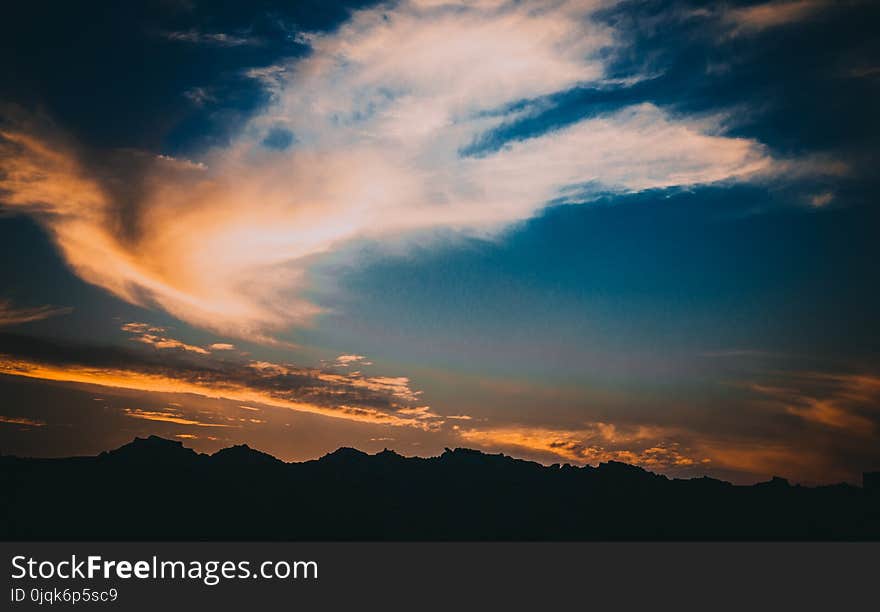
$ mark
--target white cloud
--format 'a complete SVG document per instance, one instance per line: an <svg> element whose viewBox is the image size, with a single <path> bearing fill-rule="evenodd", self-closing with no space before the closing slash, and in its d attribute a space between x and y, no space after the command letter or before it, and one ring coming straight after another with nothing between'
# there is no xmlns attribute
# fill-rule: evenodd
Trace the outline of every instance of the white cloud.
<svg viewBox="0 0 880 612"><path fill-rule="evenodd" d="M349 354L338 355L335 361L335 365L338 367L348 367L356 365L373 365L365 356Z"/></svg>
<svg viewBox="0 0 880 612"><path fill-rule="evenodd" d="M231 336L267 341L285 327L307 325L321 310L305 297L309 259L359 238L381 239L386 244L411 231L441 228L490 233L533 215L552 200L583 198L583 187L622 192L750 179L791 168L774 160L758 141L724 136L721 119L676 116L652 104L638 104L471 157L461 153L481 137L531 111L529 105L511 105L582 85L605 86L607 53L620 45L617 32L592 18L593 11L609 3L596 1L444 3L415 0L356 12L335 32L302 37L313 47L309 57L250 72L271 87L273 102L244 128L229 146L205 152L198 164L155 160L138 183L145 186L139 195L134 236L119 238L120 202L115 201L95 170L81 165L69 148L22 133L5 132L5 146L14 152L0 157L0 186L7 191L6 204L42 218L71 267L83 278L133 303L157 305L187 322ZM267 132L280 125L294 134L294 144L280 152L261 145Z"/></svg>

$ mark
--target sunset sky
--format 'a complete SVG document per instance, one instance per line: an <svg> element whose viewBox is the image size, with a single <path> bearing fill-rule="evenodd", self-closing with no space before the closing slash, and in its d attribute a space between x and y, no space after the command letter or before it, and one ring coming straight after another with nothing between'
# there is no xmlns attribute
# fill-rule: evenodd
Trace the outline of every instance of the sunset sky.
<svg viewBox="0 0 880 612"><path fill-rule="evenodd" d="M146 0L128 3L10 3L0 29L0 453L36 456L90 455L151 433L177 439L204 453L242 441L286 460L312 459L341 446L429 457L448 447L468 447L551 463L624 461L672 476L710 475L748 484L777 474L801 483L859 482L863 471L880 469L880 334L878 152L880 141L880 7L869 1L788 0L715 3L589 0L358 3L255 1Z"/></svg>

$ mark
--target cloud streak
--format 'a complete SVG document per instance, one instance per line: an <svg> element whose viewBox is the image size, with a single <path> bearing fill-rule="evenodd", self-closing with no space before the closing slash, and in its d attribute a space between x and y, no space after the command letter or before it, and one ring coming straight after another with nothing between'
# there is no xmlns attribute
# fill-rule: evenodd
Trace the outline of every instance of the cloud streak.
<svg viewBox="0 0 880 612"><path fill-rule="evenodd" d="M261 44L260 39L221 32L205 32L194 29L184 31L176 31L166 32L162 34L163 38L175 42L181 42L202 45L210 45L222 47L233 47L249 45L257 45Z"/></svg>
<svg viewBox="0 0 880 612"><path fill-rule="evenodd" d="M9 300L0 299L0 327L16 325L45 319L56 316L67 314L71 312L73 308L67 307L56 307L47 305L36 307L17 307Z"/></svg>
<svg viewBox="0 0 880 612"><path fill-rule="evenodd" d="M805 20L835 4L826 0L779 0L743 7L728 9L723 12L723 21L732 28L732 35L749 34Z"/></svg>
<svg viewBox="0 0 880 612"><path fill-rule="evenodd" d="M208 355L212 351L208 349L220 350L227 350L235 347L231 345L225 344L213 344L207 349L196 345L191 345L165 335L165 328L152 326L142 323L133 322L122 325L121 329L133 335L132 340L138 342L151 346L157 349L177 349L202 355Z"/></svg>
<svg viewBox="0 0 880 612"><path fill-rule="evenodd" d="M0 424L17 425L28 427L43 427L47 425L44 421L24 417L8 416L0 415Z"/></svg>
<svg viewBox="0 0 880 612"><path fill-rule="evenodd" d="M229 427L229 424L214 423L187 418L178 411L155 411L127 408L122 411L129 417L145 420L164 422L176 424L203 427Z"/></svg>
<svg viewBox="0 0 880 612"><path fill-rule="evenodd" d="M751 389L762 397L767 404L817 427L842 430L854 435L871 437L877 430L877 423L880 413L877 408L880 403L880 377L863 374L838 374L807 372L780 376L766 384L751 384Z"/></svg>

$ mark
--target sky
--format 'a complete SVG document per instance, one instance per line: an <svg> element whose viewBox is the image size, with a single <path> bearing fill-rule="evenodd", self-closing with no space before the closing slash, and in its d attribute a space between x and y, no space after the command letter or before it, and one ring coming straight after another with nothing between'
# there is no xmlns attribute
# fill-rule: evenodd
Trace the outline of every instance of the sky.
<svg viewBox="0 0 880 612"><path fill-rule="evenodd" d="M875 34L880 8L868 1L782 0L716 3L594 0L413 0L387 3L145 0L44 6L14 2L0 31L0 453L45 457L94 454L151 433L179 440L204 453L242 442L286 460L310 460L342 446L432 457L447 447L468 447L553 464L623 461L674 477L712 476L747 484L779 475L800 483L860 482L862 472L880 469L880 294L876 152L880 137L880 41Z"/></svg>

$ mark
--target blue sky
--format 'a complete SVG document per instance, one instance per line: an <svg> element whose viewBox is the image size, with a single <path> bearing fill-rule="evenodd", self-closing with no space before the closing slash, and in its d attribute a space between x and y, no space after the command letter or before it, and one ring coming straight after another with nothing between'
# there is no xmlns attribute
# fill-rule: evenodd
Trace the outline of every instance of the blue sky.
<svg viewBox="0 0 880 612"><path fill-rule="evenodd" d="M203 451L241 440L291 460L312 457L342 445L428 455L448 446L469 446L552 462L593 463L617 458L672 475L711 474L746 482L776 474L807 482L857 481L862 471L877 468L878 336L876 157L880 48L871 26L879 15L870 2L779 1L714 4L655 2L409 2L356 6L327 3L147 2L58 8L46 16L24 3L2 27L10 50L0 61L0 245L0 380L10 401L0 415L3 452L52 455L99 451L146 432L181 437Z"/></svg>

